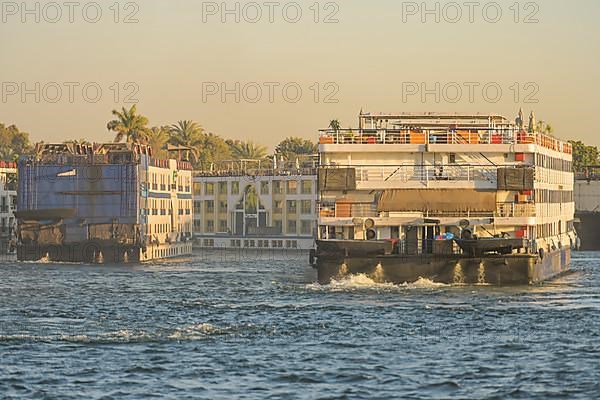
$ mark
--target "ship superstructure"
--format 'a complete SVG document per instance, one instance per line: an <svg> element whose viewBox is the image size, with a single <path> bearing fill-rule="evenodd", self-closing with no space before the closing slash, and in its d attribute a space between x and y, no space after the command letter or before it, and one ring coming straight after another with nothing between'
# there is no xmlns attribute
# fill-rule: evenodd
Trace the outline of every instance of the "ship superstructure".
<svg viewBox="0 0 600 400"><path fill-rule="evenodd" d="M325 282L344 273L367 273L391 281L404 282L426 277L442 282L479 283L522 283L539 282L568 270L571 247L575 244L572 157L571 145L554 137L537 132L533 113L526 128L522 112L515 123L497 114L367 114L360 112L358 129L329 129L321 132L320 142L318 258L319 280Z"/></svg>
<svg viewBox="0 0 600 400"><path fill-rule="evenodd" d="M19 162L18 229L18 259L23 260L38 260L45 257L52 261L119 262L134 262L192 254L192 169L189 162L174 159L162 160L153 157L151 148L143 145L119 143L84 145L70 144L38 144L34 155L21 158Z"/></svg>
<svg viewBox="0 0 600 400"><path fill-rule="evenodd" d="M239 160L222 162L212 166L208 171L194 171L194 236L199 247L214 249L291 249L308 250L314 248L316 227L316 167L311 160L289 162L277 160L272 162L268 160Z"/></svg>

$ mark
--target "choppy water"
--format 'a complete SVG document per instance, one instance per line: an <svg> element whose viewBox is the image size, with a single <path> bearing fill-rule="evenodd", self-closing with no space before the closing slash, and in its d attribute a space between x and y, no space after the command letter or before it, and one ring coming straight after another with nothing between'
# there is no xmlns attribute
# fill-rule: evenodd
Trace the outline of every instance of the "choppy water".
<svg viewBox="0 0 600 400"><path fill-rule="evenodd" d="M600 392L600 253L580 254L574 256L574 273L544 286L506 288L438 285L425 281L404 285L377 284L362 275L323 286L314 283L316 276L303 257L208 257L197 255L189 260L134 267L3 263L0 267L0 398L84 398L88 399L191 398L221 399L242 398L305 399L400 398L539 398L599 398Z"/></svg>

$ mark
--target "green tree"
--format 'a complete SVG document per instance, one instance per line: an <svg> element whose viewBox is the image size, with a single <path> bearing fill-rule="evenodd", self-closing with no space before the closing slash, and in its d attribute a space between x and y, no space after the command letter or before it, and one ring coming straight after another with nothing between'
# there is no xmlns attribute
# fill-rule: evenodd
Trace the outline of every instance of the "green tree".
<svg viewBox="0 0 600 400"><path fill-rule="evenodd" d="M201 169L209 169L212 163L216 163L221 161L230 160L232 157L231 151L229 146L224 139L217 135L210 133L203 133L200 138L198 157L194 167Z"/></svg>
<svg viewBox="0 0 600 400"><path fill-rule="evenodd" d="M31 153L33 149L29 141L29 134L25 132L21 132L15 125L6 126L0 122L0 159L4 161L15 161L22 155L32 154Z"/></svg>
<svg viewBox="0 0 600 400"><path fill-rule="evenodd" d="M586 166L598 165L599 161L599 156L600 154L598 148L595 146L589 146L580 141L569 141L573 148L573 168L574 172L583 172Z"/></svg>
<svg viewBox="0 0 600 400"><path fill-rule="evenodd" d="M548 123L545 121L541 120L537 123L536 132L545 134L550 135L554 134L553 133L553 127Z"/></svg>
<svg viewBox="0 0 600 400"><path fill-rule="evenodd" d="M298 157L312 155L318 152L318 146L314 143L309 140L306 140L299 137L289 137L280 142L276 149L276 153L283 156L286 160L292 160Z"/></svg>
<svg viewBox="0 0 600 400"><path fill-rule="evenodd" d="M170 139L170 127L161 126L159 127L152 127L148 134L147 141L147 145L152 148L154 157L161 159L165 159L169 156L166 148L168 143Z"/></svg>
<svg viewBox="0 0 600 400"><path fill-rule="evenodd" d="M128 110L123 107L121 111L113 110L112 113L116 118L107 124L107 129L116 133L115 142L121 142L124 138L127 143L146 143L150 130L147 126L149 121L145 116L138 114L136 105L134 105Z"/></svg>
<svg viewBox="0 0 600 400"><path fill-rule="evenodd" d="M228 140L226 141L230 148L232 156L236 159L250 159L254 160L266 158L267 154L267 148L264 146L256 144L251 141L236 141Z"/></svg>
<svg viewBox="0 0 600 400"><path fill-rule="evenodd" d="M182 120L170 126L169 129L170 136L169 143L173 145L186 147L190 149L191 159L190 161L195 164L200 161L203 143L204 131L202 127L197 123L191 120Z"/></svg>

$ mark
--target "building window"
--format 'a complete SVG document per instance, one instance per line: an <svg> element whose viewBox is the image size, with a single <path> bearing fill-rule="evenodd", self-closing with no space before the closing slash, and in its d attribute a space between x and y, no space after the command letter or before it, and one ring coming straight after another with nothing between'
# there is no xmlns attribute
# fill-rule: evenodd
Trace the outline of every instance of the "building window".
<svg viewBox="0 0 600 400"><path fill-rule="evenodd" d="M212 200L206 200L205 203L206 213L214 213L214 201Z"/></svg>
<svg viewBox="0 0 600 400"><path fill-rule="evenodd" d="M301 183L301 193L307 195L312 194L312 181L308 180L303 180Z"/></svg>
<svg viewBox="0 0 600 400"><path fill-rule="evenodd" d="M226 213L227 211L227 202L225 201L220 201L219 204L219 213Z"/></svg>
<svg viewBox="0 0 600 400"><path fill-rule="evenodd" d="M281 181L273 181L273 194L282 194L282 188Z"/></svg>
<svg viewBox="0 0 600 400"><path fill-rule="evenodd" d="M199 232L201 231L202 224L200 219L195 219L193 223L194 231Z"/></svg>
<svg viewBox="0 0 600 400"><path fill-rule="evenodd" d="M296 214L297 212L297 201L293 200L288 200L287 203L287 213L290 214Z"/></svg>
<svg viewBox="0 0 600 400"><path fill-rule="evenodd" d="M312 202L311 200L302 200L301 203L301 213L304 215L310 215L313 213Z"/></svg>
<svg viewBox="0 0 600 400"><path fill-rule="evenodd" d="M286 184L287 190L287 194L297 194L298 184L298 182L294 180L290 181L287 181L287 186Z"/></svg>
<svg viewBox="0 0 600 400"><path fill-rule="evenodd" d="M280 220L275 220L274 219L273 224L274 229L275 227L276 233L281 234L282 232L282 221Z"/></svg>
<svg viewBox="0 0 600 400"><path fill-rule="evenodd" d="M289 220L287 224L287 233L290 234L296 234L297 232L297 224L296 220Z"/></svg>
<svg viewBox="0 0 600 400"><path fill-rule="evenodd" d="M235 195L239 194L239 182L235 181L234 181L232 182L231 183L231 194Z"/></svg>
<svg viewBox="0 0 600 400"><path fill-rule="evenodd" d="M214 195L214 183L210 182L206 182L205 185L205 195Z"/></svg>
<svg viewBox="0 0 600 400"><path fill-rule="evenodd" d="M269 183L268 181L265 181L261 182L261 194L264 195L268 195L269 193Z"/></svg>
<svg viewBox="0 0 600 400"><path fill-rule="evenodd" d="M313 230L313 221L307 220L302 220L301 223L301 234L304 235L311 235Z"/></svg>
<svg viewBox="0 0 600 400"><path fill-rule="evenodd" d="M219 182L219 194L222 195L227 195L227 182Z"/></svg>

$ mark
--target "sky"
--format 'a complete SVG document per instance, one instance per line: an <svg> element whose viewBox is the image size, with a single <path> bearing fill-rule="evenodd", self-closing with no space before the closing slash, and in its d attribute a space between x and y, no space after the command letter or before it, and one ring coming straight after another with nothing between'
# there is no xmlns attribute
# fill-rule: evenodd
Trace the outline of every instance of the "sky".
<svg viewBox="0 0 600 400"><path fill-rule="evenodd" d="M375 113L433 111L499 113L514 119L521 106L527 114L534 109L537 118L551 123L557 136L600 146L600 135L594 119L600 109L600 4L595 0L566 0L454 2L381 0L216 2L191 0L95 1L70 2L0 1L0 122L28 131L33 141L60 141L79 138L102 142L114 139L106 127L113 109L137 104L138 110L149 118L151 126L166 125L191 118L207 130L227 138L250 140L273 148L286 136L298 136L316 141L319 129L326 128L330 120L338 119L343 127L356 127L359 110Z"/></svg>

